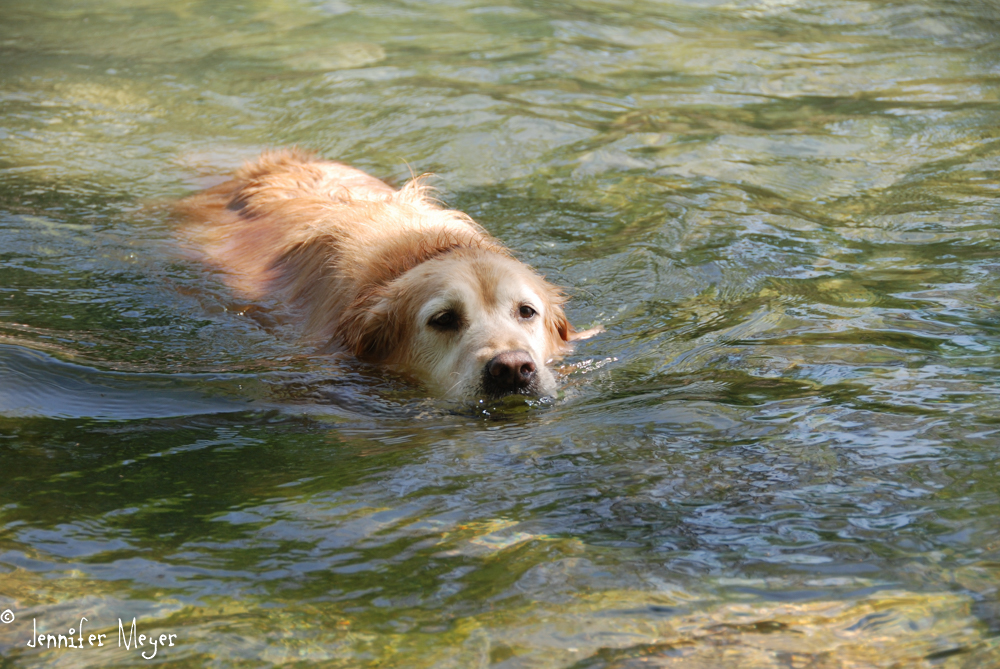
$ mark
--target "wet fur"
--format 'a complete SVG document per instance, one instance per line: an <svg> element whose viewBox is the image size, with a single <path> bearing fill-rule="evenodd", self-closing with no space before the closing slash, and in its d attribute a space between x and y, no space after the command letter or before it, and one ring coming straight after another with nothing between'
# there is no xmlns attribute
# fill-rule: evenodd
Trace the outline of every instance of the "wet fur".
<svg viewBox="0 0 1000 669"><path fill-rule="evenodd" d="M181 201L177 208L193 219L190 237L211 263L225 269L227 284L250 300L277 299L299 317L305 339L347 350L366 361L398 365L447 395L469 395L478 392L481 366L493 355L504 350L530 350L541 373L532 394L549 394L555 387L547 362L565 354L576 334L563 313L563 292L511 256L511 252L463 213L442 208L428 194L428 189L419 177L398 190L357 169L296 149L268 153L239 170L231 180ZM445 296L464 304L468 318L461 339L438 338L426 328L426 305ZM507 303L522 294L537 300L540 323L508 323L504 315Z"/></svg>

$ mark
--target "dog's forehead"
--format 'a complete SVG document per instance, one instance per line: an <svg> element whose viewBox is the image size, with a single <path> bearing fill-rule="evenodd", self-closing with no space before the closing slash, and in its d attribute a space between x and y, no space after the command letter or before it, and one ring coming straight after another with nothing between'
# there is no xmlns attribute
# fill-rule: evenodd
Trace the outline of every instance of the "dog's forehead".
<svg viewBox="0 0 1000 669"><path fill-rule="evenodd" d="M427 296L434 306L453 304L479 305L487 309L510 306L514 302L529 301L537 310L542 307L540 279L526 266L512 259L493 256L486 257L456 257L440 264L429 278L433 285Z"/></svg>
<svg viewBox="0 0 1000 669"><path fill-rule="evenodd" d="M475 292L478 299L487 307L502 305L524 300L540 301L536 290L537 279L531 270L522 264L507 258L490 258L472 264L470 268L473 279L469 288Z"/></svg>

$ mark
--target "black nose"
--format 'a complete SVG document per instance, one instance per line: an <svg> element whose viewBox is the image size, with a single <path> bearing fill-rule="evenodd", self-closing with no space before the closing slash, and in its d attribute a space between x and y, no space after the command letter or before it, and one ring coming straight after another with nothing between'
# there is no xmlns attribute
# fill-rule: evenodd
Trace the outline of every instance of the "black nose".
<svg viewBox="0 0 1000 669"><path fill-rule="evenodd" d="M530 355L524 351L508 351L497 355L487 363L484 376L484 387L487 393L501 395L521 392L529 388L535 380L536 367Z"/></svg>

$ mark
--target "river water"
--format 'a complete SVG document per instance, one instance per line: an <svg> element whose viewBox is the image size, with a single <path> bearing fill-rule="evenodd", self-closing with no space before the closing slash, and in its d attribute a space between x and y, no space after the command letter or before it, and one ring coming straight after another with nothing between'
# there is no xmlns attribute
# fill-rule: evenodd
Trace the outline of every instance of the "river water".
<svg viewBox="0 0 1000 669"><path fill-rule="evenodd" d="M528 667L1000 667L1000 57L1000 6L994 2L817 0L660 1L296 0L217 2L178 0L5 0L0 28L0 603L15 619L0 626L3 667L100 667L144 663L154 647L120 647L119 620L147 635L173 634L151 661L171 666ZM269 147L305 146L400 184L413 172L435 172L441 200L467 212L573 297L567 313L579 328L601 325L607 332L576 347L555 401L446 405L386 371L303 349L270 319L266 306L240 303L213 272L180 252L169 205ZM84 633L106 633L105 646L31 648L35 633L64 634L85 616Z"/></svg>

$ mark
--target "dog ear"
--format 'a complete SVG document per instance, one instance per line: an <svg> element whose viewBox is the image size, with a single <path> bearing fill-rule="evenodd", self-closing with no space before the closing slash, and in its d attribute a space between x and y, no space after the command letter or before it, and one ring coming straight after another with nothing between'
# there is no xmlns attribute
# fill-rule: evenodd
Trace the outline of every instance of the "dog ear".
<svg viewBox="0 0 1000 669"><path fill-rule="evenodd" d="M560 304L552 303L546 316L546 326L551 352L558 357L570 351L571 347L569 343L572 340L574 333L573 327L569 322Z"/></svg>
<svg viewBox="0 0 1000 669"><path fill-rule="evenodd" d="M569 342L574 334L574 330L563 310L560 306L553 306L550 312L550 329L554 331L563 342Z"/></svg>
<svg viewBox="0 0 1000 669"><path fill-rule="evenodd" d="M584 331L576 331L569 322L561 306L553 305L548 318L550 337L555 345L554 349L568 351L572 342L587 339L605 330L600 326Z"/></svg>
<svg viewBox="0 0 1000 669"><path fill-rule="evenodd" d="M397 314L390 306L390 301L383 296L372 295L361 298L346 310L339 324L340 338L344 346L359 359L371 362L385 362L399 347L402 337L402 325Z"/></svg>

